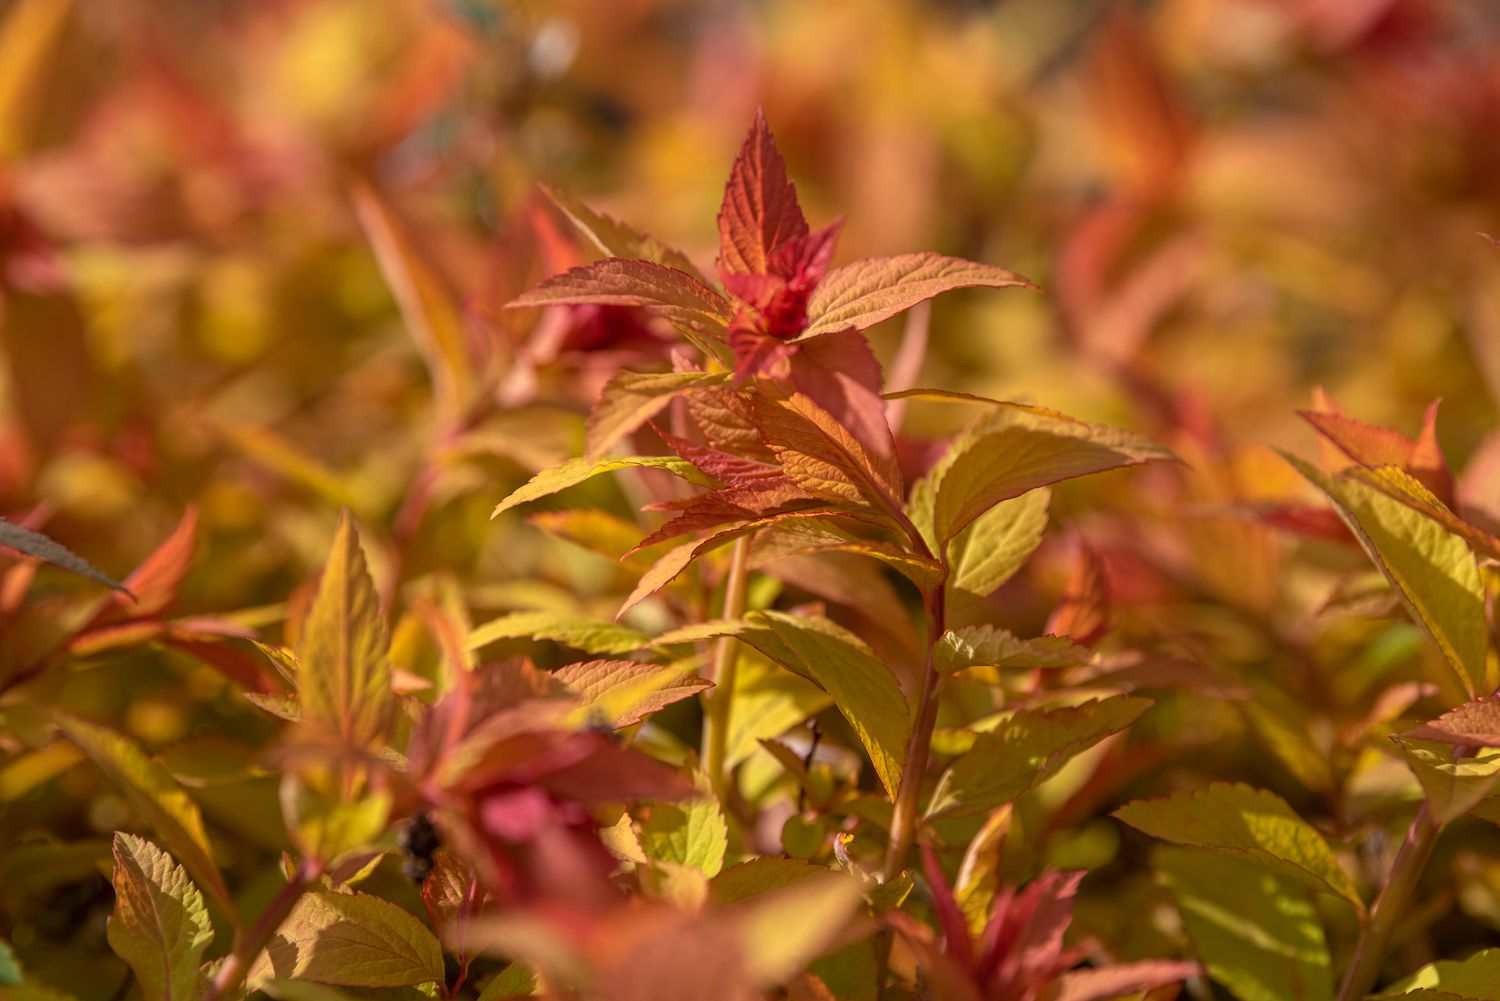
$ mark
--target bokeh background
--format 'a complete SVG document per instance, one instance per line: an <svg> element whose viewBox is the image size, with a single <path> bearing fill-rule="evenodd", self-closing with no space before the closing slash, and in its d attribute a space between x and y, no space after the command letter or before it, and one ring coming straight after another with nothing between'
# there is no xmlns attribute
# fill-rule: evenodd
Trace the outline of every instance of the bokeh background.
<svg viewBox="0 0 1500 1001"><path fill-rule="evenodd" d="M1500 5L1459 0L1004 0L538 0L6 0L0 33L0 515L40 527L116 577L128 573L194 508L199 545L174 615L216 614L271 635L323 559L340 506L361 518L387 594L461 589L470 608L496 610L605 598L620 574L516 521L490 524L488 510L530 473L578 452L586 408L615 367L660 362L669 350L653 328L595 314L543 316L498 307L578 253L535 189L543 181L712 262L723 177L756 106L764 107L813 224L845 217L844 259L930 248L1013 268L1045 286L1047 294L963 292L935 303L919 383L1032 401L1169 438L1194 466L1177 499L1218 504L1284 496L1295 488L1269 446L1312 447L1296 413L1321 385L1351 414L1416 432L1424 406L1441 395L1439 436L1454 467L1500 461L1484 444L1500 398L1500 252L1477 233L1500 232ZM274 783L250 774L250 751L272 728L228 704L224 674L183 653L142 646L79 662L43 680L48 700L114 723L195 779L218 824L266 806ZM14 756L0 772L0 840L46 828L95 847L127 808L74 761ZM12 915L31 915L33 940L69 934L64 884L82 910L108 908L108 888L77 881L98 859L54 853L50 878L13 850L0 879ZM1195 588L1268 609L1279 594L1273 556L1209 530L1189 543L1250 556L1198 568ZM18 670L49 638L47 618L0 598L0 672ZM45 569L27 601L44 610L87 586ZM870 335L892 365L904 330L895 320Z"/></svg>

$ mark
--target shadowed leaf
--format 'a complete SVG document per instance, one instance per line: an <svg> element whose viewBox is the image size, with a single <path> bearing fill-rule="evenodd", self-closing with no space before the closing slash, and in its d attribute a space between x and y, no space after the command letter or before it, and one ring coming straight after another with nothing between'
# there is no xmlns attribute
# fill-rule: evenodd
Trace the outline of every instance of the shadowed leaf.
<svg viewBox="0 0 1500 1001"><path fill-rule="evenodd" d="M112 880L117 900L106 929L110 948L129 964L147 1001L193 1001L199 994L201 956L214 937L202 896L182 867L149 841L127 834L116 833L114 844L114 870Z"/></svg>

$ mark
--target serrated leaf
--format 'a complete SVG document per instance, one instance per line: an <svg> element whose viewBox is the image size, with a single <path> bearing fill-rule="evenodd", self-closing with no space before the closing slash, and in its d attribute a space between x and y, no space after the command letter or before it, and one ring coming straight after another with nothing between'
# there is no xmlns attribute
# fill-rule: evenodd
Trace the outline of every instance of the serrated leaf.
<svg viewBox="0 0 1500 1001"><path fill-rule="evenodd" d="M874 452L804 393L771 389L767 383L758 383L754 411L765 445L771 449L786 476L814 497L837 503L867 504L900 514L903 490L900 469L894 455Z"/></svg>
<svg viewBox="0 0 1500 1001"><path fill-rule="evenodd" d="M893 672L861 639L827 619L769 611L750 613L742 623L719 623L724 635L735 635L773 660L814 682L827 692L858 735L889 795L895 796L911 727L910 709Z"/></svg>
<svg viewBox="0 0 1500 1001"><path fill-rule="evenodd" d="M640 259L680 270L701 281L705 280L685 254L634 228L604 213L596 211L564 192L541 184L542 191L597 250L604 257Z"/></svg>
<svg viewBox="0 0 1500 1001"><path fill-rule="evenodd" d="M1051 490L1040 488L999 504L978 517L968 528L953 539L948 548L950 603L976 600L991 594L1017 573L1040 544L1047 525Z"/></svg>
<svg viewBox="0 0 1500 1001"><path fill-rule="evenodd" d="M102 573L81 557L45 535L4 519L0 517L0 547L8 548L71 572L118 592L130 594L124 585Z"/></svg>
<svg viewBox="0 0 1500 1001"><path fill-rule="evenodd" d="M114 869L112 881L117 899L106 930L109 947L132 968L146 1001L193 1001L198 995L201 956L214 936L201 894L182 867L149 841L119 832L114 839Z"/></svg>
<svg viewBox="0 0 1500 1001"><path fill-rule="evenodd" d="M644 373L621 370L607 382L590 412L586 427L586 455L591 458L601 457L624 438L653 418L679 395L687 391L726 384L729 378L728 372L710 373L690 371L657 373Z"/></svg>
<svg viewBox="0 0 1500 1001"><path fill-rule="evenodd" d="M473 651L503 639L523 638L553 641L592 654L621 654L641 649L649 643L648 637L638 631L618 623L593 620L582 616L565 613L542 611L523 611L506 615L477 627L466 640L465 649Z"/></svg>
<svg viewBox="0 0 1500 1001"><path fill-rule="evenodd" d="M711 682L696 675L687 668L619 660L600 660L567 665L554 671L553 676L581 701L579 711L587 716L599 715L608 725L618 728L634 725L665 706L697 694L712 686Z"/></svg>
<svg viewBox="0 0 1500 1001"><path fill-rule="evenodd" d="M1375 997L1384 998L1426 996L1415 992L1424 991L1454 995L1473 1001L1500 1001L1500 949L1492 948L1479 951L1463 960L1441 960L1427 965L1383 991Z"/></svg>
<svg viewBox="0 0 1500 1001"><path fill-rule="evenodd" d="M1394 466L1350 468L1341 474L1349 479L1358 481L1432 519L1454 534L1468 542L1475 552L1490 559L1500 561L1500 538L1456 514L1428 489L1420 480L1404 469Z"/></svg>
<svg viewBox="0 0 1500 1001"><path fill-rule="evenodd" d="M159 763L149 757L127 738L106 728L54 711L51 715L66 737L81 749L125 795L134 810L146 821L176 859L182 863L195 882L231 920L237 919L237 911L216 865L198 806Z"/></svg>
<svg viewBox="0 0 1500 1001"><path fill-rule="evenodd" d="M1045 636L1025 641L1004 630L986 624L947 631L934 647L933 657L935 669L943 673L951 673L975 667L993 667L999 669L1045 669L1079 666L1092 662L1092 652L1063 637Z"/></svg>
<svg viewBox="0 0 1500 1001"><path fill-rule="evenodd" d="M1038 488L1068 479L1151 461L1171 460L1171 454L1154 443L1124 431L1050 415L1041 418L1021 412L1015 419L1022 421L974 438L947 466L938 483L933 515L934 536L943 545L997 504Z"/></svg>
<svg viewBox="0 0 1500 1001"><path fill-rule="evenodd" d="M641 823L640 842L647 855L653 861L688 866L711 879L721 871L727 846L727 826L717 799L711 796L702 796L679 803L654 804L648 818Z"/></svg>
<svg viewBox="0 0 1500 1001"><path fill-rule="evenodd" d="M1323 837L1275 794L1237 783L1213 783L1204 789L1163 798L1133 802L1115 811L1113 816L1147 834L1178 845L1200 848L1255 864L1314 889L1341 897L1363 913L1363 905L1356 887Z"/></svg>
<svg viewBox="0 0 1500 1001"><path fill-rule="evenodd" d="M1037 288L1028 279L1002 268L930 252L919 252L857 261L831 271L815 289L808 303L806 336L849 328L864 329L942 293L962 287L982 286L996 288L1019 286Z"/></svg>
<svg viewBox="0 0 1500 1001"><path fill-rule="evenodd" d="M627 468L661 469L700 485L713 486L713 482L690 463L677 457L656 456L615 457L596 459L585 456L569 460L554 468L540 472L500 502L491 514L491 519L521 504L554 494L604 473Z"/></svg>
<svg viewBox="0 0 1500 1001"><path fill-rule="evenodd" d="M1434 642L1462 688L1472 697L1485 685L1485 660L1488 644L1483 591L1474 555L1467 543L1434 520L1359 481L1326 475L1292 455L1282 453L1289 463L1326 495L1378 568L1388 577L1410 612Z"/></svg>
<svg viewBox="0 0 1500 1001"><path fill-rule="evenodd" d="M607 258L551 277L507 304L506 309L591 304L647 307L680 328L721 336L734 314L729 300L683 271L644 260Z"/></svg>
<svg viewBox="0 0 1500 1001"><path fill-rule="evenodd" d="M928 807L928 817L963 816L986 812L1007 803L1058 772L1073 757L1111 735L1125 729L1153 704L1148 700L1124 695L1052 710L1022 710L1003 722L994 730L978 734L971 749L952 763L940 780Z"/></svg>
<svg viewBox="0 0 1500 1001"><path fill-rule="evenodd" d="M252 987L272 978L289 978L347 987L402 987L442 980L445 974L440 944L418 919L391 902L366 894L317 891L302 896L265 951L254 963L246 980Z"/></svg>
<svg viewBox="0 0 1500 1001"><path fill-rule="evenodd" d="M794 187L788 179L786 166L763 115L758 111L732 167L718 217L721 244L719 269L730 274L768 274L771 255L784 244L807 235L808 226L798 203Z"/></svg>
<svg viewBox="0 0 1500 1001"><path fill-rule="evenodd" d="M334 543L297 645L298 693L303 725L313 725L339 738L350 748L372 748L384 742L395 706L387 657L388 641L378 595L368 571L359 537L347 510L341 516Z"/></svg>
<svg viewBox="0 0 1500 1001"><path fill-rule="evenodd" d="M1469 701L1402 735L1407 738L1442 742L1454 745L1500 747L1500 697L1490 696Z"/></svg>
<svg viewBox="0 0 1500 1001"><path fill-rule="evenodd" d="M1211 977L1242 1001L1330 1001L1334 994L1330 955L1316 906L1303 885L1253 864L1195 849L1163 848L1155 854L1155 868L1172 894L1195 952Z"/></svg>
<svg viewBox="0 0 1500 1001"><path fill-rule="evenodd" d="M1399 742L1409 767L1421 785L1430 807L1434 821L1441 825L1467 813L1493 792L1500 781L1500 749L1484 748L1477 753L1454 759L1454 748L1448 745L1404 739Z"/></svg>

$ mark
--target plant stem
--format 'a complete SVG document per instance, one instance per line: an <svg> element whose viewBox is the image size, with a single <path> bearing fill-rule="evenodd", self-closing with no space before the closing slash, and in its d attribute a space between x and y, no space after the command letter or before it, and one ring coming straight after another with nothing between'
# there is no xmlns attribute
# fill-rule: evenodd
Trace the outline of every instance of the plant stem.
<svg viewBox="0 0 1500 1001"><path fill-rule="evenodd" d="M321 865L310 859L304 859L287 883L246 932L237 937L234 947L203 996L202 1001L214 1001L231 996L240 986L255 960L270 942L290 914L297 901L321 873Z"/></svg>
<svg viewBox="0 0 1500 1001"><path fill-rule="evenodd" d="M904 870L916 834L918 809L922 786L930 754L930 745L937 717L939 676L934 664L934 648L945 632L945 612L943 584L939 583L926 602L928 633L922 681L913 729L910 737L894 808L884 875L885 880L893 879Z"/></svg>
<svg viewBox="0 0 1500 1001"><path fill-rule="evenodd" d="M1368 994L1376 982L1397 924L1405 913L1418 880L1435 846L1441 826L1432 819L1429 803L1424 799L1413 819L1387 879L1362 925L1354 954L1346 971L1336 1001L1359 1001Z"/></svg>
<svg viewBox="0 0 1500 1001"><path fill-rule="evenodd" d="M715 687L706 700L706 713L703 737L704 766L713 788L722 797L726 783L725 764L727 741L739 653L738 640L731 636L718 638L712 659L711 674ZM727 620L738 619L744 615L748 573L746 567L751 538L747 533L735 541L728 573L722 617Z"/></svg>

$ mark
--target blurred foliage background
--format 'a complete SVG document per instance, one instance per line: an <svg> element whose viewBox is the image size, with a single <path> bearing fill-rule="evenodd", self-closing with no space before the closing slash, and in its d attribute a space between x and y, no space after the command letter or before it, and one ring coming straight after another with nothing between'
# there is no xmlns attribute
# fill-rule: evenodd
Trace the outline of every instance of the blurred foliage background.
<svg viewBox="0 0 1500 1001"><path fill-rule="evenodd" d="M1006 0L538 0L7 0L0 32L0 515L36 526L121 578L196 508L199 546L173 615L217 614L271 636L322 560L341 505L362 519L391 605L459 589L475 613L580 603L608 616L625 571L546 538L519 518L488 522L490 507L532 472L579 452L585 410L614 368L666 359L657 330L610 317L500 313L499 306L576 255L535 189L543 181L712 262L723 174L756 107L764 107L814 225L843 214L847 258L929 248L1015 268L1049 295L960 293L936 304L919 384L1043 402L1070 413L1134 426L1170 441L1193 466L1182 478L1110 502L1137 512L1289 496L1294 480L1267 446L1311 447L1295 413L1321 385L1350 413L1415 432L1422 407L1443 396L1439 435L1454 468L1500 461L1484 444L1500 397L1500 254L1476 232L1500 232L1500 6L1456 0ZM230 697L222 673L181 652L141 645L74 662L36 681L44 701L113 723L166 759L252 858L281 846L279 831L252 818L274 806L274 785L252 758L272 724ZM12 739L0 775L0 885L17 947L76 934L75 917L108 912L108 883L86 880L129 807L63 751L41 760ZM1180 626L1199 596L1270 613L1290 589L1266 529L1183 518L1174 574L1116 574L1112 581L1145 615L1171 600ZM60 629L47 614L87 586L44 568L26 606L0 600L0 674L17 670ZM1084 490L1061 490L1053 523L1089 524ZM53 970L35 947L27 964L92 998L88 970ZM433 655L397 615L396 642L412 670ZM1040 624L1047 606L1012 592L1003 613ZM1039 590L1055 598L1065 566L1043 554ZM894 365L901 325L873 330L876 349ZM1366 656L1418 657L1406 631ZM37 860L28 854L52 836L83 848Z"/></svg>

